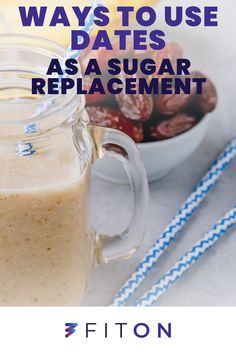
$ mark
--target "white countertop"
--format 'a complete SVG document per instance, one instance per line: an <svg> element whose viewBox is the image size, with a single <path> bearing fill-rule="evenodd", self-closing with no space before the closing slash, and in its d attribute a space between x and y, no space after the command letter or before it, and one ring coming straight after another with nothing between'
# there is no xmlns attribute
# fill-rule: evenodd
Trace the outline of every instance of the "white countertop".
<svg viewBox="0 0 236 354"><path fill-rule="evenodd" d="M200 3L220 6L220 27L216 29L196 29L187 32L180 29L168 35L183 44L196 67L210 76L216 84L219 96L219 103L207 136L200 149L193 155L191 159L182 164L165 178L150 185L150 207L147 233L142 247L131 259L102 266L97 266L92 276L84 305L94 306L110 304L113 296L120 287L126 280L175 214L178 209L192 190L194 185L205 172L225 145L236 132L236 114L235 110L236 94L236 28L234 16L235 2L231 0L221 1L200 1ZM236 305L236 226L226 235L163 296L155 305L161 306L213 306ZM222 216L232 205L236 204L236 159L224 176L186 226L159 261L158 265L144 282L133 298L132 302L146 291L161 276ZM113 233L123 229L127 223L132 205L130 191L128 186L109 183L94 177L93 190L93 206L94 223L98 230L108 233ZM175 1L181 4L185 3L189 5L190 1ZM171 2L163 1L164 5Z"/></svg>

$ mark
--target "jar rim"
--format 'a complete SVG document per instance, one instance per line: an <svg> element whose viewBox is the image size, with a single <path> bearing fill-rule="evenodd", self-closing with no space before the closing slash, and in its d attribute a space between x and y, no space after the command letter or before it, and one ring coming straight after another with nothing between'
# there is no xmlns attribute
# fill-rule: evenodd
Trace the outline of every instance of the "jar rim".
<svg viewBox="0 0 236 354"><path fill-rule="evenodd" d="M74 101L76 100L79 107L79 97L80 99L80 103L79 112L85 107L85 99L83 95L78 95L75 88L74 90L69 91L67 95L57 94L40 95L40 96L31 101L27 99L27 102L14 100L10 102L12 110L17 111L27 107L41 106L41 111L37 109L35 114L22 119L2 121L0 118L0 124L13 124L15 123L20 124L31 123L36 121L45 119L60 112L60 115L65 108L67 110L70 105L74 106ZM53 41L46 38L35 35L27 34L5 33L0 35L0 53L3 48L9 49L15 47L19 49L22 48L26 48L31 51L37 51L42 54L49 55L53 58L57 58L63 61L66 50L63 46ZM9 109L9 102L3 101L0 100L0 113L7 105ZM0 67L0 73L4 71L4 66Z"/></svg>

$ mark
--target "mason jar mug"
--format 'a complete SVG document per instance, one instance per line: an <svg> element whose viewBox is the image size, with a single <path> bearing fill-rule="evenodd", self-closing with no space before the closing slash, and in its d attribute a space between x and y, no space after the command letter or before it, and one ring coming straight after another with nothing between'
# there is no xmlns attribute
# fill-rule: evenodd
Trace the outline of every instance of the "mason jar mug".
<svg viewBox="0 0 236 354"><path fill-rule="evenodd" d="M147 215L148 187L145 171L135 144L128 136L118 131L91 125L85 107L85 98L72 90L68 95L31 95L31 80L35 77L45 78L51 58L57 58L62 61L65 53L63 48L52 42L38 37L18 35L0 35L0 220L0 305L17 306L39 305L48 306L66 306L79 305L83 298L94 263L107 263L112 260L124 259L132 255L140 245L144 235ZM133 193L134 206L131 220L128 227L122 234L113 237L98 234L91 226L89 221L91 168L94 161L105 156L111 157L121 161L129 177Z"/></svg>

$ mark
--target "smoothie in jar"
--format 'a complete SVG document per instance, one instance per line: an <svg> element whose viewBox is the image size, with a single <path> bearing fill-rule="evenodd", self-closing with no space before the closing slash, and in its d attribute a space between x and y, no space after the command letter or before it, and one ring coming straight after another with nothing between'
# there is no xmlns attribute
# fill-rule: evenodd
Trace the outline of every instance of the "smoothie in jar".
<svg viewBox="0 0 236 354"><path fill-rule="evenodd" d="M39 151L31 156L20 156L14 154L11 158L0 155L0 222L1 226L0 237L0 305L78 305L83 297L89 274L91 270L93 255L93 243L90 237L88 221L88 200L90 180L90 167L89 163L81 175L77 152L69 135L64 137L65 141L60 144L61 138L57 145L57 149L48 147L45 151Z"/></svg>

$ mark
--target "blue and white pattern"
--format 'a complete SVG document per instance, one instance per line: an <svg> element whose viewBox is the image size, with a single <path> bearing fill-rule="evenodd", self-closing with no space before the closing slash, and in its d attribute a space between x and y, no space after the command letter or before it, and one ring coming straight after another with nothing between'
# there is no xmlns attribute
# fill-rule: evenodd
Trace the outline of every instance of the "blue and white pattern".
<svg viewBox="0 0 236 354"><path fill-rule="evenodd" d="M22 141L24 142L19 142L17 145L17 151L20 156L30 156L35 154L36 152L36 150L32 142L26 141ZM35 123L31 123L24 126L24 135L29 135L34 134L39 132L39 128L37 124Z"/></svg>
<svg viewBox="0 0 236 354"><path fill-rule="evenodd" d="M203 238L176 263L155 285L138 300L135 306L150 306L160 298L178 279L182 277L185 272L193 265L215 244L232 226L236 224L236 204Z"/></svg>
<svg viewBox="0 0 236 354"><path fill-rule="evenodd" d="M92 0L90 5L91 7L90 13L87 18L85 22L85 26L79 29L86 32L90 35L94 26L94 9L98 6L102 6L102 4L98 4L96 0ZM72 50L71 45L67 48L65 55L61 64L63 73L63 75L59 75L59 82L58 87L60 90L61 84L61 79L64 77L65 73L65 64L66 60L71 58L76 59L81 55L82 51L83 50ZM52 99L47 101L38 109L34 117L32 118L38 117L49 110L53 105L55 101L56 97L52 97Z"/></svg>
<svg viewBox="0 0 236 354"><path fill-rule="evenodd" d="M196 187L191 195L179 210L177 214L170 223L157 241L137 267L135 271L123 286L114 298L112 305L115 306L124 306L130 297L150 272L157 264L158 260L168 247L173 240L189 219L195 210L196 210L212 188L220 178L224 172L236 155L236 137L229 144L214 164Z"/></svg>
<svg viewBox="0 0 236 354"><path fill-rule="evenodd" d="M17 144L17 148L16 149L17 151L20 156L30 156L36 153L36 150L31 142L21 142Z"/></svg>
<svg viewBox="0 0 236 354"><path fill-rule="evenodd" d="M37 124L35 123L31 123L33 124L27 124L24 128L24 133L25 135L37 133L39 130L39 128Z"/></svg>
<svg viewBox="0 0 236 354"><path fill-rule="evenodd" d="M93 0L91 3L91 8L90 13L87 18L85 24L85 26L79 29L89 34L90 35L94 26L94 9L98 6L102 6L102 4L98 4L97 0ZM66 54L64 58L64 64L67 59L72 58L76 59L81 55L82 51L83 50L72 50L70 45L67 49ZM78 41L78 45L82 43L82 38L81 41Z"/></svg>

